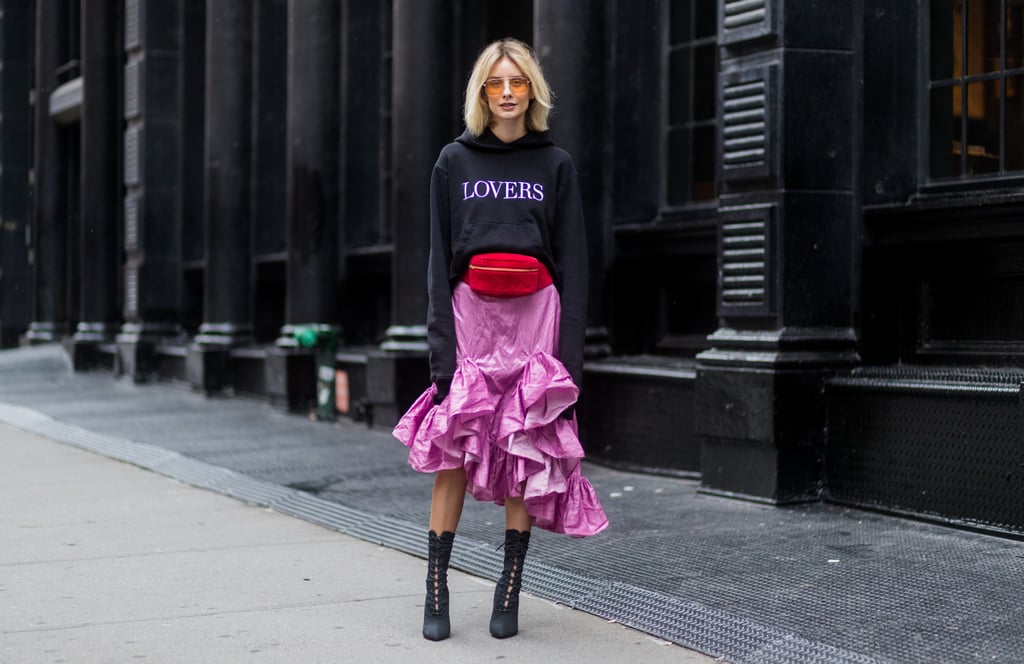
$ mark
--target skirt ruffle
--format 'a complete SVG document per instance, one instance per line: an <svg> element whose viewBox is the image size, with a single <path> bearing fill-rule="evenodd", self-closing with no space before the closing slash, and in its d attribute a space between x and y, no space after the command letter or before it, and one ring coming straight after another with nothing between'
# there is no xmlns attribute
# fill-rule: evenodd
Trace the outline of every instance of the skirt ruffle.
<svg viewBox="0 0 1024 664"><path fill-rule="evenodd" d="M548 352L538 351L528 357L521 370L511 377L497 378L484 372L472 358L464 357L458 362L448 397L438 405L433 405L434 385L422 394L394 428L394 435L410 449L409 462L416 471L427 472L464 468L467 476L467 490L475 499L503 504L508 497L522 497L537 527L578 537L597 534L609 524L592 485L582 474L581 461L584 456L575 421L559 417L564 410L577 401L578 389L562 364Z"/></svg>

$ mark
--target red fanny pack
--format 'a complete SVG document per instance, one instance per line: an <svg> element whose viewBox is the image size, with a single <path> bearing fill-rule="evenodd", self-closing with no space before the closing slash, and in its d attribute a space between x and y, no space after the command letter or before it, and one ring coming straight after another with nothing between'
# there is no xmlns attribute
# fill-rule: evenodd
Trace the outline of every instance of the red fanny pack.
<svg viewBox="0 0 1024 664"><path fill-rule="evenodd" d="M501 253L477 254L470 259L469 267L464 276L464 280L471 289L483 295L503 297L515 297L531 294L553 283L551 276L545 265L535 258L519 254Z"/></svg>

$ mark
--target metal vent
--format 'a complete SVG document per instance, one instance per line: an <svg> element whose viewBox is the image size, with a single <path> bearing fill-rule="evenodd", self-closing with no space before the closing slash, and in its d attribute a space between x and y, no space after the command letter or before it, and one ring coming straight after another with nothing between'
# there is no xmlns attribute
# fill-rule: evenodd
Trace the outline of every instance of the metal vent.
<svg viewBox="0 0 1024 664"><path fill-rule="evenodd" d="M767 143L766 127L767 121L767 85L764 79L727 85L723 88L723 117L722 138L723 144L722 163L724 169L762 165L766 163Z"/></svg>
<svg viewBox="0 0 1024 664"><path fill-rule="evenodd" d="M125 66L124 75L124 115L126 119L131 119L137 117L140 113L141 108L140 103L140 90L141 78L140 73L141 61L131 62Z"/></svg>
<svg viewBox="0 0 1024 664"><path fill-rule="evenodd" d="M140 25L140 0L126 0L124 8L125 13L124 18L124 37L126 49L130 49L139 45L141 36Z"/></svg>
<svg viewBox="0 0 1024 664"><path fill-rule="evenodd" d="M140 160L140 150L141 144L140 137L141 127L134 127L129 129L125 132L124 141L124 185L129 186L141 184Z"/></svg>
<svg viewBox="0 0 1024 664"><path fill-rule="evenodd" d="M721 299L723 304L765 304L766 232L766 220L762 218L757 220L740 220L722 223L722 254Z"/></svg>
<svg viewBox="0 0 1024 664"><path fill-rule="evenodd" d="M134 265L130 265L125 268L125 315L131 316L137 315L139 302L139 282L138 267Z"/></svg>
<svg viewBox="0 0 1024 664"><path fill-rule="evenodd" d="M766 0L721 0L719 7L719 18L720 24L719 45L727 48L733 45L753 40L770 39L779 33L779 11L773 7L773 3Z"/></svg>
<svg viewBox="0 0 1024 664"><path fill-rule="evenodd" d="M723 29L732 30L747 27L764 22L766 15L766 0L723 0Z"/></svg>
<svg viewBox="0 0 1024 664"><path fill-rule="evenodd" d="M134 197L125 198L124 209L124 218L125 230L124 247L126 251L133 252L139 250L139 200Z"/></svg>
<svg viewBox="0 0 1024 664"><path fill-rule="evenodd" d="M901 367L860 371L826 381L827 424L826 431L826 496L833 501L1004 532L1024 533L1024 450L1021 446L1021 372Z"/></svg>

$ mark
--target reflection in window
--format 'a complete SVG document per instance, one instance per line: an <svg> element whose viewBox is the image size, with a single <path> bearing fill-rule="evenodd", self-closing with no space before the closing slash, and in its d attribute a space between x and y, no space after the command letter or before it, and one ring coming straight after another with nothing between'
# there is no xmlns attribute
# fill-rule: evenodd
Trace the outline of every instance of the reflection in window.
<svg viewBox="0 0 1024 664"><path fill-rule="evenodd" d="M668 106L666 184L666 201L669 206L682 206L690 203L714 200L716 196L715 163L717 47L717 5L715 0L674 0L668 4L669 24L667 51L667 86Z"/></svg>
<svg viewBox="0 0 1024 664"><path fill-rule="evenodd" d="M974 176L994 176L1024 170L1024 109L1022 84L1024 76L1024 0L932 0L930 108L930 171L932 179L962 178Z"/></svg>

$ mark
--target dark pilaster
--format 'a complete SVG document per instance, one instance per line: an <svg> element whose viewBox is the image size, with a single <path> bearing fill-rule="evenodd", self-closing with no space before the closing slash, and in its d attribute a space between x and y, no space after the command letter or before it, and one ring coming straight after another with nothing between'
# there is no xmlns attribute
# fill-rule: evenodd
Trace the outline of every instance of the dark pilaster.
<svg viewBox="0 0 1024 664"><path fill-rule="evenodd" d="M252 133L251 178L251 200L253 263L252 303L253 337L257 343L271 342L276 339L285 322L286 246L286 215L285 211L286 169L285 159L287 95L282 93L287 89L287 0L260 0L254 4Z"/></svg>
<svg viewBox="0 0 1024 664"><path fill-rule="evenodd" d="M342 96L343 148L343 191L360 193L343 196L341 213L344 251L341 257L343 302L340 321L345 331L345 345L365 346L379 341L380 336L390 323L391 285L389 280L392 253L390 217L391 93L391 53L392 7L390 2L374 3L343 2Z"/></svg>
<svg viewBox="0 0 1024 664"><path fill-rule="evenodd" d="M816 498L819 492L824 421L821 394L821 379L834 369L857 361L855 318L856 247L859 230L859 189L856 159L859 86L860 3L805 3L794 0L766 0L758 11L748 11L750 3L725 2L720 5L719 43L722 47L719 80L720 143L719 148L719 329L709 337L714 347L698 355L697 428L702 437L702 487L708 491L776 502Z"/></svg>
<svg viewBox="0 0 1024 664"><path fill-rule="evenodd" d="M569 3L556 0L538 0L535 4L535 50L544 68L544 72L556 96L557 114L553 117L551 133L555 141L572 155L577 167L587 229L590 264L590 295L588 305L587 356L598 356L610 353L604 308L604 285L610 230L605 223L606 215L605 177L606 123L604 97L608 75L606 68L606 3Z"/></svg>
<svg viewBox="0 0 1024 664"><path fill-rule="evenodd" d="M32 282L32 319L26 337L29 342L40 343L58 340L66 334L69 320L67 282L68 200L62 177L66 154L56 122L50 114L50 98L59 85L57 68L64 64L68 56L62 20L64 13L68 11L67 2L41 2L37 2L35 42L36 47L34 103L35 133L32 224L30 250Z"/></svg>
<svg viewBox="0 0 1024 664"><path fill-rule="evenodd" d="M393 5L392 134L392 174L391 209L393 234L391 323L380 354L369 358L367 367L368 399L373 402L375 422L385 425L392 423L411 402L408 395L424 389L428 383L426 332L427 291L426 280L429 243L429 190L430 174L440 149L454 138L461 99L448 72L452 71L453 17L451 3L440 0L395 0Z"/></svg>
<svg viewBox="0 0 1024 664"><path fill-rule="evenodd" d="M0 176L0 348L16 345L30 323L30 281L27 239L27 227L31 206L28 183L32 154L32 109L28 102L31 88L34 14L26 2L4 7L0 20L0 89L4 90L0 98L0 160L3 166Z"/></svg>
<svg viewBox="0 0 1024 664"><path fill-rule="evenodd" d="M204 321L195 340L201 344L228 346L246 341L251 333L250 274L250 167L253 9L250 0L209 0L207 6L205 147L204 152L204 206L205 258Z"/></svg>
<svg viewBox="0 0 1024 664"><path fill-rule="evenodd" d="M252 333L250 285L251 261L250 172L253 7L250 0L207 0L206 41L204 156L204 236L205 242L204 319L187 358L187 371L192 387L206 391L216 391L228 384L229 348L250 342Z"/></svg>
<svg viewBox="0 0 1024 664"><path fill-rule="evenodd" d="M126 60L124 75L124 112L125 120L123 168L124 188L124 323L118 336L118 370L136 380L144 380L156 370L156 344L178 333L177 314L179 303L181 268L181 158L182 116L181 42L183 23L183 1L168 2L161 0L126 0L124 4L124 44Z"/></svg>
<svg viewBox="0 0 1024 664"><path fill-rule="evenodd" d="M429 244L429 181L433 165L441 148L453 139L461 95L454 88L451 77L440 73L451 71L453 60L449 45L452 41L452 11L449 3L441 1L395 0L393 19L393 87L392 162L393 184L391 191L394 247L392 282L392 323L384 349L401 350L426 350L425 320L427 307L426 275Z"/></svg>
<svg viewBox="0 0 1024 664"><path fill-rule="evenodd" d="M84 84L80 134L82 162L88 165L81 170L79 247L80 255L79 321L74 336L74 358L76 368L86 368L94 362L95 344L112 341L118 329L120 303L119 296L121 189L121 133L120 80L122 72L121 3L111 3L104 0L82 0L82 75Z"/></svg>
<svg viewBox="0 0 1024 664"><path fill-rule="evenodd" d="M286 326L281 339L289 338L291 326L315 323L335 323L338 317L337 288L338 284L340 167L340 77L340 3L330 0L301 1L291 0L288 10L288 89L286 160L286 203L288 251Z"/></svg>
<svg viewBox="0 0 1024 664"><path fill-rule="evenodd" d="M267 359L266 382L272 400L295 407L309 401L307 390L315 381L311 352L297 349L293 333L297 327L318 324L336 325L339 319L338 310L340 240L341 128L341 4L331 0L290 0L288 7L288 32L286 134L285 156L286 170L285 208L287 229L287 278L284 327L278 340L278 348Z"/></svg>

